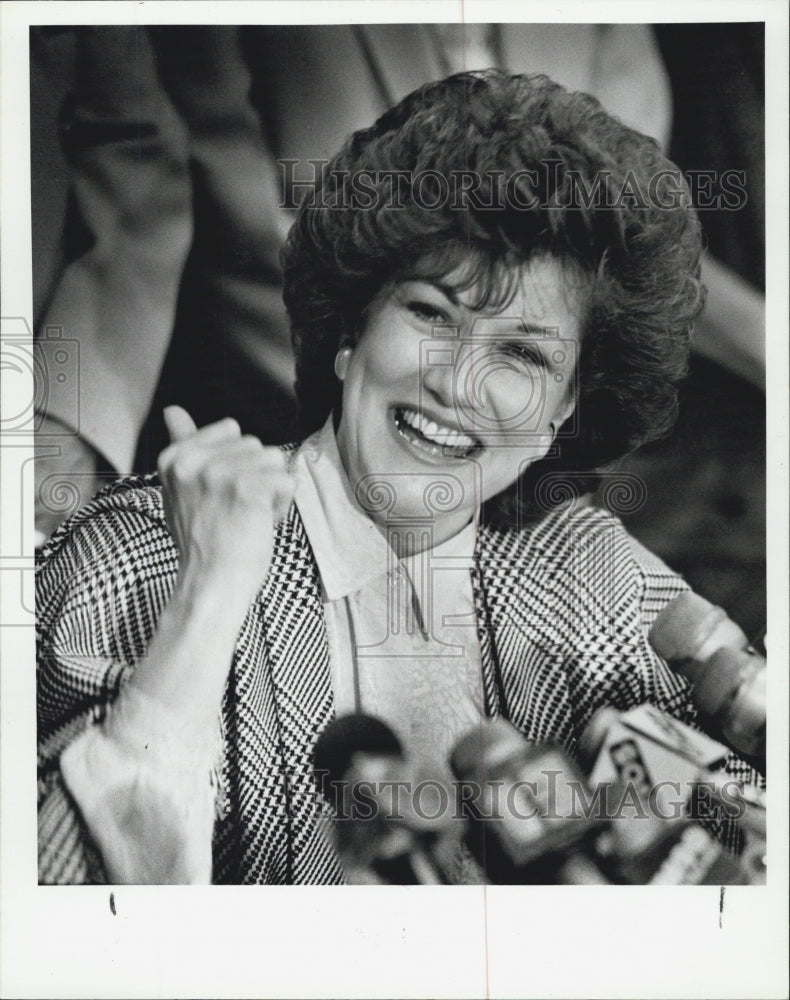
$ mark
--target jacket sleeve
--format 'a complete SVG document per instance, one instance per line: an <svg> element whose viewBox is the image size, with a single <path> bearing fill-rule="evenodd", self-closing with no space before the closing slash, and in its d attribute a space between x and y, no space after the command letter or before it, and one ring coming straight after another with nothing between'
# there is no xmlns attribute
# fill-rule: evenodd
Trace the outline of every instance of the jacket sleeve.
<svg viewBox="0 0 790 1000"><path fill-rule="evenodd" d="M566 626L564 673L570 697L576 736L583 733L595 712L608 706L623 712L647 701L687 724L696 724L696 715L686 680L673 672L648 643L648 631L658 612L689 585L626 532L618 518L603 510L587 506L567 519L561 553L565 616L572 627Z"/></svg>
<svg viewBox="0 0 790 1000"><path fill-rule="evenodd" d="M654 651L648 640L649 630L661 610L679 594L690 589L686 581L626 532L619 519L604 511L589 507L574 517L572 535L574 544L569 547L563 563L573 584L567 588L573 594L575 627L571 634L565 666L577 735L583 731L598 708L609 705L623 711L648 701L688 725L702 729L689 684ZM730 754L724 769L729 776L751 784L762 784L761 775L735 754Z"/></svg>
<svg viewBox="0 0 790 1000"><path fill-rule="evenodd" d="M690 690L686 680L673 671L667 664L652 648L647 637L650 629L659 613L680 593L691 589L681 576L672 570L658 557L630 535L625 533L633 559L633 571L638 599L640 626L638 642L644 650L644 659L649 668L646 677L647 695L650 700L663 710L689 724L697 726L697 714L690 696Z"/></svg>
<svg viewBox="0 0 790 1000"><path fill-rule="evenodd" d="M104 866L82 815L66 787L60 765L61 755L97 723L103 723L135 663L144 655L158 618L172 591L177 567L177 552L163 520L160 492L148 478L115 483L59 530L39 556L36 575L39 862L40 883L72 883L105 880Z"/></svg>

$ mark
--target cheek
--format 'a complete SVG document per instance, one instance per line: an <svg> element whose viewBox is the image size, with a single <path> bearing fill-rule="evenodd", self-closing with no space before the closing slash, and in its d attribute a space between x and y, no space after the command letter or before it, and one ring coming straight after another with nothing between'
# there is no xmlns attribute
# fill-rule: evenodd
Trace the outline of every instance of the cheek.
<svg viewBox="0 0 790 1000"><path fill-rule="evenodd" d="M470 396L470 404L480 400L490 415L490 421L481 421L481 430L487 423L493 437L499 432L504 435L521 432L538 433L545 429L554 412L563 389L555 383L551 373L540 371L515 371L510 368L498 368L493 364L489 366L482 366L473 384L474 397Z"/></svg>
<svg viewBox="0 0 790 1000"><path fill-rule="evenodd" d="M384 355L381 332L376 328L363 333L360 340L352 353L351 363L349 367L349 374L356 380L363 383L370 379L377 379L379 371L382 367L382 356Z"/></svg>
<svg viewBox="0 0 790 1000"><path fill-rule="evenodd" d="M405 324L401 317L383 312L374 326L365 333L363 344L367 368L383 381L390 381L407 376L418 377L420 367L421 345L426 336Z"/></svg>

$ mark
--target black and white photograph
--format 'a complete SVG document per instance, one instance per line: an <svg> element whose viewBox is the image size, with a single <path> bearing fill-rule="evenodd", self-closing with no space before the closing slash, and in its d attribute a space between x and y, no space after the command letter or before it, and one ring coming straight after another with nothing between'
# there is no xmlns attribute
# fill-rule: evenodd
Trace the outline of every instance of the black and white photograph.
<svg viewBox="0 0 790 1000"><path fill-rule="evenodd" d="M2 608L4 996L781 997L787 992L787 8L769 0L712 8L704 4L581 4L23 3L3 10Z"/></svg>

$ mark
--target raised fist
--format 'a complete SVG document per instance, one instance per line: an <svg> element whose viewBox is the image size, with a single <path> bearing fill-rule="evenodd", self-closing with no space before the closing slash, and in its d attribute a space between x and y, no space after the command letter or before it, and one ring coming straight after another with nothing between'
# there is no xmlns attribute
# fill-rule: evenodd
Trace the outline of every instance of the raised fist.
<svg viewBox="0 0 790 1000"><path fill-rule="evenodd" d="M177 405L165 408L164 415L172 443L159 456L158 469L163 486L166 520L180 552L182 572L195 573L204 582L217 582L228 588L228 596L251 602L264 580L271 560L275 523L286 513L293 496L293 481L287 470L287 458L279 448L265 446L255 437L241 434L237 421L229 418L198 429L187 412Z"/></svg>

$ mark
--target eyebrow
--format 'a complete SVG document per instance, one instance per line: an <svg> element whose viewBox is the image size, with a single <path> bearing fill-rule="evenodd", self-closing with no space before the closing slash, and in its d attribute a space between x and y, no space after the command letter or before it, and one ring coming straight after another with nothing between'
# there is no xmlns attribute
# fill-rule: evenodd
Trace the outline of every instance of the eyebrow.
<svg viewBox="0 0 790 1000"><path fill-rule="evenodd" d="M540 337L545 339L550 335L559 336L559 328L555 325L545 325L529 323L519 319L519 325L511 327L506 333L509 335L526 334Z"/></svg>
<svg viewBox="0 0 790 1000"><path fill-rule="evenodd" d="M427 285L435 289L445 296L453 305L458 307L462 305L453 287L445 284L441 281L424 277L417 275L406 275L398 282L401 284L415 283Z"/></svg>
<svg viewBox="0 0 790 1000"><path fill-rule="evenodd" d="M432 285L438 289L453 305L458 306L462 305L458 296L457 292L454 288L439 281L428 281L427 283Z"/></svg>

